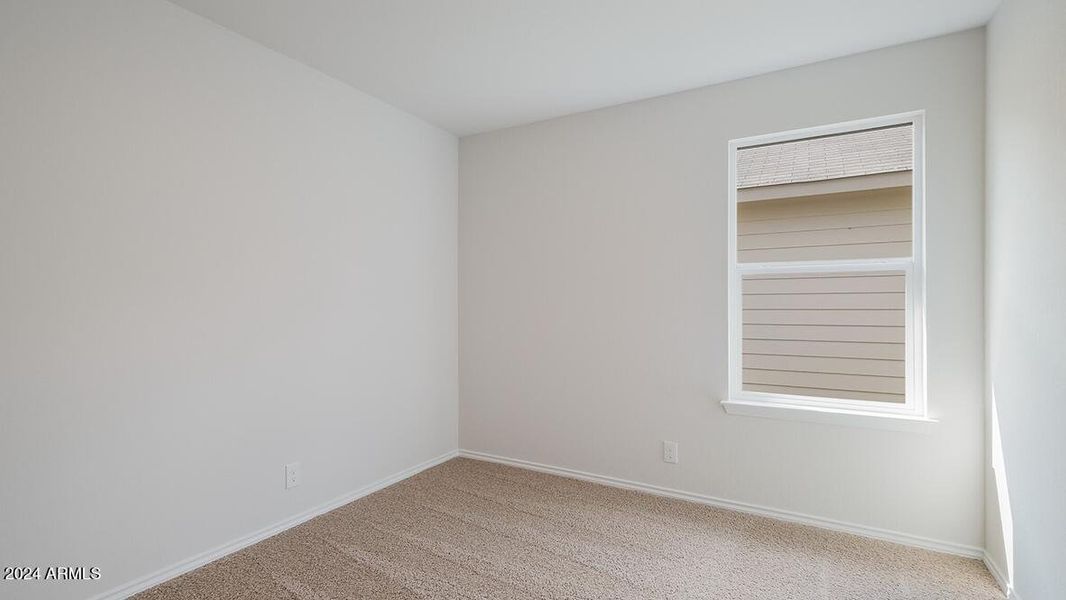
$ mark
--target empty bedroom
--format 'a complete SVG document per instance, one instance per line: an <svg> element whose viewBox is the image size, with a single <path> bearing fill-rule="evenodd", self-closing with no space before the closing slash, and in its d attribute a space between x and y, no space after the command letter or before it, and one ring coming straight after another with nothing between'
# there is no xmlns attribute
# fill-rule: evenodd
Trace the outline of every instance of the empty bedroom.
<svg viewBox="0 0 1066 600"><path fill-rule="evenodd" d="M0 600L1066 600L1066 79L1066 0L0 0Z"/></svg>

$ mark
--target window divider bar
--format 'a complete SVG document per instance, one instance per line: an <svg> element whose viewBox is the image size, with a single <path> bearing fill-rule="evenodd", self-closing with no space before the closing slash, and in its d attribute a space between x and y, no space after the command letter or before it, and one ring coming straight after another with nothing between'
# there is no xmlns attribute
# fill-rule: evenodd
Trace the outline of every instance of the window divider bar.
<svg viewBox="0 0 1066 600"><path fill-rule="evenodd" d="M771 273L775 274L798 273L857 272L890 271L911 271L915 260L911 257L902 258L857 260L792 261L757 263L735 263L734 267L737 273L744 274Z"/></svg>

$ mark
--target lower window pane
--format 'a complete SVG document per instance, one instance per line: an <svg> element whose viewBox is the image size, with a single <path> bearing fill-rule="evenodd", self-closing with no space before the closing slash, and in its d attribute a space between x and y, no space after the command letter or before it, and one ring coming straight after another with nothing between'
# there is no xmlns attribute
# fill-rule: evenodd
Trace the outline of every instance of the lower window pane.
<svg viewBox="0 0 1066 600"><path fill-rule="evenodd" d="M906 329L905 325L906 287L905 274L901 271L840 272L744 275L743 279L742 388L747 391L825 398L900 403L905 401Z"/></svg>

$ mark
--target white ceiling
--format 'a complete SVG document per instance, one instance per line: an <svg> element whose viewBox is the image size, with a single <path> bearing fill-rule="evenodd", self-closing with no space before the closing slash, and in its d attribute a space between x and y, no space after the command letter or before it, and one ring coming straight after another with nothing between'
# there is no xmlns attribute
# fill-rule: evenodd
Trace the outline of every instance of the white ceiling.
<svg viewBox="0 0 1066 600"><path fill-rule="evenodd" d="M227 0L172 0L181 6L461 136L697 87L980 26L990 18L1000 0Z"/></svg>

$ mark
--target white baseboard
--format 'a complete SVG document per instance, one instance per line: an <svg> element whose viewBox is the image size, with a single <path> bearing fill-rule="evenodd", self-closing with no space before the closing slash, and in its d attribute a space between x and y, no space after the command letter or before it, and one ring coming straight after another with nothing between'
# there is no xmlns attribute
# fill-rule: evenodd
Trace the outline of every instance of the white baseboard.
<svg viewBox="0 0 1066 600"><path fill-rule="evenodd" d="M995 563L986 551L982 557L982 561L990 573L1006 596L1008 600L1020 600L1014 591L1008 579L1005 575L1003 570Z"/></svg>
<svg viewBox="0 0 1066 600"><path fill-rule="evenodd" d="M502 464L627 489L773 518L956 555L981 559L1010 600L1020 600L1016 593L1011 590L1002 572L981 548L974 547L788 511L647 484L560 467L467 450L451 451L329 501L299 514L240 538L176 563L140 578L94 596L91 600L122 600L240 550L350 502L366 496L457 456Z"/></svg>
<svg viewBox="0 0 1066 600"><path fill-rule="evenodd" d="M983 558L985 554L982 548L939 540L794 512L699 494L565 468L468 450L460 450L458 456L497 463L611 486L654 494L781 520L813 526L935 551L972 558Z"/></svg>
<svg viewBox="0 0 1066 600"><path fill-rule="evenodd" d="M155 572L92 597L91 600L121 600L148 589L275 535L320 515L375 492L453 458L458 455L458 450L453 450L358 489L255 532L171 565Z"/></svg>

